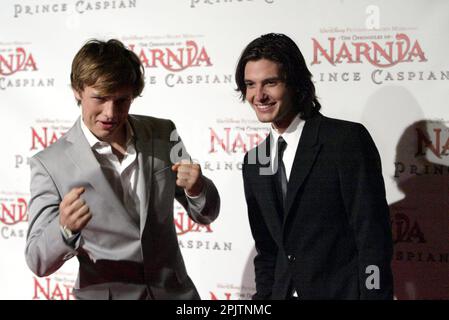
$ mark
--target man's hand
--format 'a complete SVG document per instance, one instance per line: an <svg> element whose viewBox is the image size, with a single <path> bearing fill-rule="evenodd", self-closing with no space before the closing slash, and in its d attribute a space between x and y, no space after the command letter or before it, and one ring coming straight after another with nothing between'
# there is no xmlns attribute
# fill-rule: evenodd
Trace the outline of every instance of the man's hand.
<svg viewBox="0 0 449 320"><path fill-rule="evenodd" d="M187 194L192 197L198 196L202 192L204 185L204 181L202 176L201 169L200 165L192 163L187 160L183 160L183 161L176 163L172 166L172 170L177 173L177 177L176 184L181 187L184 188Z"/></svg>
<svg viewBox="0 0 449 320"><path fill-rule="evenodd" d="M92 217L92 215L89 208L86 204L84 200L80 198L81 194L86 190L82 187L73 188L73 189L65 195L62 201L59 206L60 214L60 225L64 226L74 233L78 233L85 227Z"/></svg>

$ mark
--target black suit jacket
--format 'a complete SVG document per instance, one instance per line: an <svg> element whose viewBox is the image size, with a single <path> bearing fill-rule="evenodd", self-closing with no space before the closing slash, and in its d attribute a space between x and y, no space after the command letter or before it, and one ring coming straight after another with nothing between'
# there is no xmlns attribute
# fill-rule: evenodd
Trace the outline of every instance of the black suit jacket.
<svg viewBox="0 0 449 320"><path fill-rule="evenodd" d="M391 299L393 294L392 275L391 269L392 243L391 229L379 154L368 132L361 124L328 118L318 114L305 122L290 175L284 213L280 215L281 207L272 175L259 174L264 170L262 162L253 159L263 159L262 151L269 150L269 137L260 145L246 154L243 169L244 186L251 229L255 242L257 254L254 260L257 291L253 299L285 299L289 297L291 287L295 288L302 299ZM379 288L372 286L380 283Z"/></svg>

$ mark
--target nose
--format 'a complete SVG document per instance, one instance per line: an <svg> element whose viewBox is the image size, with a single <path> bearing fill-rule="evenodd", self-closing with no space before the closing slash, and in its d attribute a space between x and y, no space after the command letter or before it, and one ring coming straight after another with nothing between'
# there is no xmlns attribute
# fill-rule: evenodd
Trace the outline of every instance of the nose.
<svg viewBox="0 0 449 320"><path fill-rule="evenodd" d="M115 111L114 101L111 99L104 104L103 114L109 119L111 119L114 117Z"/></svg>
<svg viewBox="0 0 449 320"><path fill-rule="evenodd" d="M263 86L257 86L255 92L255 100L260 102L265 100L267 96L266 94Z"/></svg>

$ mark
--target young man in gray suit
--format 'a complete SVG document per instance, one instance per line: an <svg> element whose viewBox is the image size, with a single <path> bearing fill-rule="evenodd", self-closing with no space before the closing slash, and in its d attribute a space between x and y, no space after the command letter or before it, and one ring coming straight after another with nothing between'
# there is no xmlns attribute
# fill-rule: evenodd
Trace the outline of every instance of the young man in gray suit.
<svg viewBox="0 0 449 320"><path fill-rule="evenodd" d="M91 40L84 45L76 55L72 64L71 85L82 114L66 135L31 159L31 198L29 206L29 225L26 248L26 260L31 270L38 276L47 276L58 270L66 261L75 256L79 259L79 271L73 294L79 299L200 299L197 291L187 273L178 244L173 218L173 203L175 198L185 207L190 217L197 223L209 224L218 216L220 201L217 190L211 180L202 175L200 165L191 163L176 133L174 124L169 120L128 114L131 104L142 92L144 85L144 69L138 57L118 40L101 41Z"/></svg>
<svg viewBox="0 0 449 320"><path fill-rule="evenodd" d="M392 241L388 206L386 200L380 158L375 145L368 132L361 124L328 118L320 114L320 105L316 97L312 76L298 47L289 37L281 34L266 34L252 41L243 51L236 70L236 82L244 100L248 101L260 122L271 123L271 133L259 146L246 154L243 167L243 177L250 224L257 252L254 260L257 290L254 299L392 299L393 287L391 267Z"/></svg>

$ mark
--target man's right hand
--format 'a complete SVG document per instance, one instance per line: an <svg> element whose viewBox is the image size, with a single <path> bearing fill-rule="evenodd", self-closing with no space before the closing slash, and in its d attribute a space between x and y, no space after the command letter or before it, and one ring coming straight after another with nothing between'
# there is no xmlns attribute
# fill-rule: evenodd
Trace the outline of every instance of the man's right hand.
<svg viewBox="0 0 449 320"><path fill-rule="evenodd" d="M73 188L73 189L65 195L62 201L59 206L60 214L60 225L64 226L74 233L78 233L85 227L92 217L92 215L89 208L86 204L84 200L80 198L81 194L86 190L82 187Z"/></svg>

